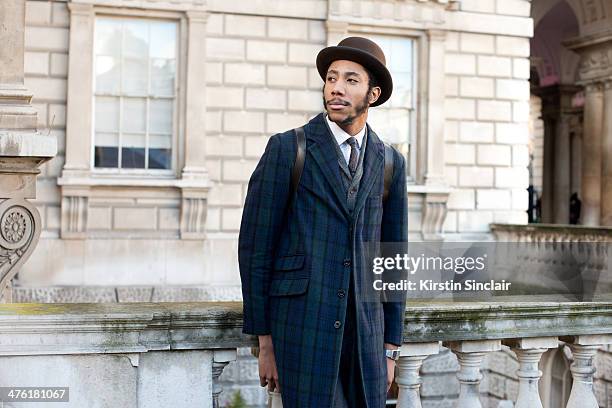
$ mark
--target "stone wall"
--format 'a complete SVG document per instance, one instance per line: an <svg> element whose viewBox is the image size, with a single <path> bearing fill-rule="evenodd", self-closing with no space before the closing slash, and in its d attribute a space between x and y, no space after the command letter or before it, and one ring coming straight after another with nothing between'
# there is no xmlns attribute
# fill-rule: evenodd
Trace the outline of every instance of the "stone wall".
<svg viewBox="0 0 612 408"><path fill-rule="evenodd" d="M527 167L529 158L527 144L529 112L529 59L530 49L528 33L521 37L495 34L496 27L492 25L489 33L447 32L445 75L446 101L445 175L449 184L456 187L450 194L445 229L451 236L488 231L489 222L526 223L528 200L526 189L529 179ZM521 0L468 0L460 3L461 10L475 12L461 22L466 28L478 25L489 15L530 17L530 2Z"/></svg>
<svg viewBox="0 0 612 408"><path fill-rule="evenodd" d="M322 109L321 87L322 83L314 65L317 52L325 46L326 34L323 21L315 20L213 13L208 20L207 57L207 164L215 185L211 190L209 199L208 230L238 233L248 180L265 148L269 136L301 125Z"/></svg>
<svg viewBox="0 0 612 408"><path fill-rule="evenodd" d="M66 112L68 46L69 32L69 16L65 1L26 1L25 57L25 85L34 94L33 105L38 110L38 125L40 133L46 133L56 136L58 143L58 155L41 167L41 173L37 178L37 204L43 223L43 231L42 238L59 236L60 223L60 193L57 181L64 163Z"/></svg>

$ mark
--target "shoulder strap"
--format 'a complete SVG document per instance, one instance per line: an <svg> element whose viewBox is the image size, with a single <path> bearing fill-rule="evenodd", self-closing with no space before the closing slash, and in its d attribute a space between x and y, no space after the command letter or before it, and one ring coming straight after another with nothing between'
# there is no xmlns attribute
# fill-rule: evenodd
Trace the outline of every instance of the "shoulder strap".
<svg viewBox="0 0 612 408"><path fill-rule="evenodd" d="M393 174L394 161L393 156L393 148L385 142L384 147L385 152L384 157L384 184L383 203L386 202L389 192Z"/></svg>
<svg viewBox="0 0 612 408"><path fill-rule="evenodd" d="M296 136L296 156L292 171L289 202L290 204L297 191L297 190L304 166L306 150L306 144L305 135L303 127L298 128L294 129Z"/></svg>

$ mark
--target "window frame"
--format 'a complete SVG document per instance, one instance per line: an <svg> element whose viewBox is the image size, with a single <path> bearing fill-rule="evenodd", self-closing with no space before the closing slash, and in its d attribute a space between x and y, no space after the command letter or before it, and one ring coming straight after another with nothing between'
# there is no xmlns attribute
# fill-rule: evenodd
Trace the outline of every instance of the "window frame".
<svg viewBox="0 0 612 408"><path fill-rule="evenodd" d="M176 238L190 240L206 240L206 227L207 197L212 184L206 164L206 153L203 147L206 136L205 116L206 110L205 95L198 91L206 84L205 62L208 12L206 5L199 0L185 0L179 3L150 2L144 8L134 8L131 0L72 0L67 4L70 14L70 23L68 57L69 74L67 80L65 159L61 175L57 180L61 194L61 239L85 239L93 236L94 232L88 229L89 202L103 202L111 206L128 197L138 206L142 197L146 197L154 191L162 191L179 197L178 206L180 217ZM175 134L172 144L173 148L171 169L129 169L95 168L93 157L95 99L94 36L96 19L100 16L152 19L177 22L177 53L175 109L173 113ZM204 115L188 115L186 108L188 100L190 107ZM158 239L162 235L156 230L142 236ZM113 237L121 232L114 229L109 232L108 237ZM202 39L202 41L188 41L189 37ZM128 238L132 232L125 232ZM190 149L188 156L186 146Z"/></svg>
<svg viewBox="0 0 612 408"><path fill-rule="evenodd" d="M418 139L419 103L419 89L418 80L420 59L419 50L422 45L419 41L421 37L415 33L411 34L402 34L393 32L375 33L370 30L369 34L373 36L411 40L412 44L411 48L412 52L412 78L411 92L412 103L410 108L407 108L409 119L408 153L405 157L407 165L406 170L406 182L409 184L417 184L418 177L416 164L418 159L417 154ZM381 107L372 109L385 109L384 104ZM354 34L364 34L360 32ZM349 34L352 34L349 30Z"/></svg>
<svg viewBox="0 0 612 408"><path fill-rule="evenodd" d="M113 9L112 12L107 11L95 12L93 24L93 34L92 75L91 104L92 108L91 117L91 130L90 169L92 176L119 177L123 176L145 178L166 178L178 175L179 168L178 164L179 130L179 111L180 107L179 103L182 98L181 91L184 87L180 86L179 77L184 65L181 57L184 46L181 35L183 21L178 14L172 17L151 16L121 12ZM95 103L97 95L96 90L96 56L95 52L96 42L96 23L103 18L115 20L132 21L138 20L147 21L157 21L173 22L176 26L176 39L175 60L176 66L175 73L172 120L171 164L169 169L130 168L95 167L95 126L96 122L95 111ZM118 95L101 95L118 97L120 101L119 116L119 123L121 129L122 107L125 96L120 91ZM119 140L118 149L121 150L121 130L119 130ZM149 141L149 135L147 129L145 149ZM118 167L121 165L120 160L121 155L118 150ZM150 102L151 98L148 94L145 98ZM119 62L123 68L123 57ZM145 156L145 164L149 160Z"/></svg>

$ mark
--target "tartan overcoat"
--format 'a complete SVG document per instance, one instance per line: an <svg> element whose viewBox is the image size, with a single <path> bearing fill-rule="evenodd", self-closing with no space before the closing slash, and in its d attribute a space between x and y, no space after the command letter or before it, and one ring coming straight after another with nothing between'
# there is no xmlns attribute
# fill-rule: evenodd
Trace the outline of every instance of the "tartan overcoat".
<svg viewBox="0 0 612 408"><path fill-rule="evenodd" d="M284 408L331 408L338 373L349 282L354 277L358 358L368 408L384 408L386 396L386 358L384 354L384 342L401 345L405 296L403 302L361 302L359 296L364 283L358 270L365 267L364 249L367 241L407 242L407 197L405 181L405 159L394 149L394 171L388 197L383 206L384 145L368 125L366 149L363 161L363 174L353 214L349 213L333 137L325 123L325 116L322 112L304 126L307 147L304 168L295 198L286 210L290 189L291 173L296 154L295 135L292 130L271 136L259 162L249 180L239 237L239 264L242 283L244 319L243 333L257 335L271 334Z"/></svg>

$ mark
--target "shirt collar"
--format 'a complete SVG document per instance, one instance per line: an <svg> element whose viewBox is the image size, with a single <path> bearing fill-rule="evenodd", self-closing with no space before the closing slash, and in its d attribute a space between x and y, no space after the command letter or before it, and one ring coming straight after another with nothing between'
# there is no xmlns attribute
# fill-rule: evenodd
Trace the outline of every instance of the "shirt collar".
<svg viewBox="0 0 612 408"><path fill-rule="evenodd" d="M326 119L334 137L340 147L351 135L346 132L341 128L334 122L329 119L328 115L325 115ZM361 148L364 136L365 136L366 126L365 126L354 136L357 140L358 148Z"/></svg>

